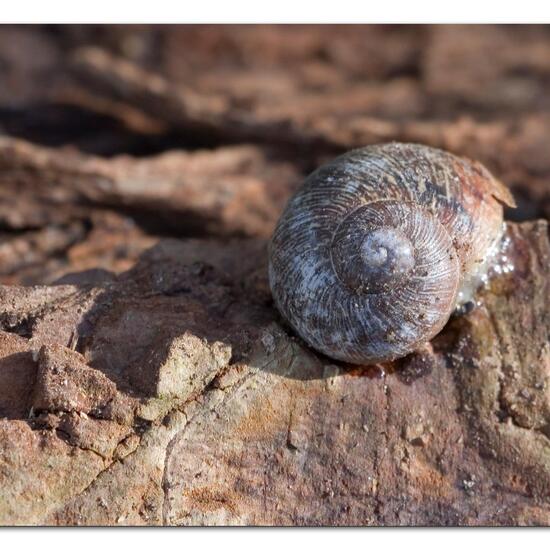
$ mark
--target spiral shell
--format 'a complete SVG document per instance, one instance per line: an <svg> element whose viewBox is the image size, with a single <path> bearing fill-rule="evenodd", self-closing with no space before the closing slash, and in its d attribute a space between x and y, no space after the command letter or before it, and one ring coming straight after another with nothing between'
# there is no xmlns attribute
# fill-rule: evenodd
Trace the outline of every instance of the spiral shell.
<svg viewBox="0 0 550 550"><path fill-rule="evenodd" d="M277 225L269 246L269 280L275 303L284 318L308 344L330 357L351 363L368 364L394 359L406 355L437 334L446 323L453 310L476 283L486 266L486 259L502 235L503 219L502 203L513 205L511 194L481 165L423 145L393 143L362 148L343 155L312 173L289 202Z"/></svg>

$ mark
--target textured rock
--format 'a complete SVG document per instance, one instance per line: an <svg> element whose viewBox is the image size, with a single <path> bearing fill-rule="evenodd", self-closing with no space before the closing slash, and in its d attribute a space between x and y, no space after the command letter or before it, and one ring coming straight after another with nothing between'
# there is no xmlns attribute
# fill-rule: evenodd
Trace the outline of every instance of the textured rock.
<svg viewBox="0 0 550 550"><path fill-rule="evenodd" d="M92 206L135 210L150 218L159 217L158 222L176 232L185 230L189 232L260 235L267 236L290 191L300 183L300 177L289 163L269 163L267 152L252 146L228 147L212 152L205 151L194 153L172 152L149 159L139 160L123 157L107 160L75 153L59 152L8 138L0 138L0 176L2 184L0 214L1 224L17 229L53 224L63 224L76 217L83 217Z"/></svg>
<svg viewBox="0 0 550 550"><path fill-rule="evenodd" d="M146 379L157 370L153 386L154 396L162 398L180 398L185 401L210 382L219 371L228 364L231 356L231 347L218 342L208 345L201 339L190 333L184 333L183 335L173 338L163 356L159 357L158 350L154 350L151 356L140 371L133 378L137 385L143 388L149 387L151 382Z"/></svg>
<svg viewBox="0 0 550 550"><path fill-rule="evenodd" d="M454 319L425 351L394 364L362 368L337 364L308 350L277 321L265 282L265 249L261 241L235 241L224 246L210 240L163 241L142 258L135 268L99 286L3 288L4 298L17 295L19 307L4 315L3 330L12 330L25 318L26 338L1 332L0 345L9 377L16 371L28 388L2 400L3 421L0 430L0 516L2 524L116 524L423 525L550 524L550 439L548 276L550 249L547 224L542 222L508 227L507 269L498 268L489 288L481 292L479 306L467 315ZM45 325L64 326L44 342ZM68 300L80 313L78 318L63 313ZM70 350L63 334L74 334Z"/></svg>
<svg viewBox="0 0 550 550"><path fill-rule="evenodd" d="M390 140L422 142L479 160L512 189L520 208L507 214L516 221L550 216L548 141L550 104L545 88L549 72L547 55L550 39L546 27L436 26L313 26L75 27L55 28L5 27L0 30L0 63L5 90L0 92L0 133L51 146L69 145L61 150L39 147L5 137L0 140L0 278L5 283L49 284L73 271L89 270L88 276L100 280L109 271L121 272L130 268L144 250L154 244L156 236L227 235L268 236L285 202L305 173L345 149ZM47 76L48 86L36 85ZM127 154L148 155L139 160Z"/></svg>
<svg viewBox="0 0 550 550"><path fill-rule="evenodd" d="M300 181L299 171L285 160L273 160L268 151L252 146L223 147L214 151L172 152L142 160L125 157L106 159L40 147L22 141L0 137L0 278L7 283L51 283L74 271L88 270L87 276L99 280L109 276L105 270L120 272L132 266L142 252L156 242L151 233L201 235L247 235L268 237L287 198Z"/></svg>
<svg viewBox="0 0 550 550"><path fill-rule="evenodd" d="M37 367L33 357L32 351L26 339L3 331L0 335L0 417L13 418L26 418L29 412L29 388L32 388L36 375Z"/></svg>

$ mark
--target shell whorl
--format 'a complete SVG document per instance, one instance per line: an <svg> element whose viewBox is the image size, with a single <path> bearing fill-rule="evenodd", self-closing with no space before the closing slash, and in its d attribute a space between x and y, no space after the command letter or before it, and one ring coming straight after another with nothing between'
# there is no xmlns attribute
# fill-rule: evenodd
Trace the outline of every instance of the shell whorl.
<svg viewBox="0 0 550 550"><path fill-rule="evenodd" d="M500 236L502 224L502 202L513 202L505 189L481 166L436 149L414 144L389 144L367 147L345 154L312 173L288 204L278 223L269 246L269 278L274 300L281 314L307 343L330 357L352 363L366 364L388 360L406 355L439 332L456 306L460 289L474 276L489 249Z"/></svg>

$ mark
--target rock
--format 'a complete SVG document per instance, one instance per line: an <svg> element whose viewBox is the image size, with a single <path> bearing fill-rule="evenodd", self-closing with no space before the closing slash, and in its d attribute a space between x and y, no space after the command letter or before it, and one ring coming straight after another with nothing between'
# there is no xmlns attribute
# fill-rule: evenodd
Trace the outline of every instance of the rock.
<svg viewBox="0 0 550 550"><path fill-rule="evenodd" d="M112 458L119 444L123 444L126 437L133 433L131 428L123 424L92 418L84 413L71 413L61 415L55 429L62 439L66 437L69 444L84 450L90 450L106 459Z"/></svg>
<svg viewBox="0 0 550 550"><path fill-rule="evenodd" d="M53 295L46 286L28 290L28 309L10 310L11 327L25 317L30 331L26 339L6 332L0 340L3 357L21 354L28 387L3 404L7 419L1 424L0 491L4 498L0 519L3 524L258 525L471 525L550 524L550 505L548 363L548 269L550 254L547 223L509 225L506 253L515 270L497 270L489 288L482 292L478 308L452 321L419 358L413 356L398 364L384 366L374 378L369 370L338 365L310 350L278 324L263 281L253 282L246 276L265 263L265 248L255 241L239 241L230 246L195 240L161 242L130 271L78 298L63 286ZM38 311L44 324L62 318L76 334L77 352L53 342L44 344L33 362L33 327L47 328L33 321ZM82 300L82 319L55 315L69 300ZM32 418L27 418L28 394L32 395ZM246 252L246 262L241 261L236 251ZM33 460L32 476L24 465ZM56 464L55 476L47 464Z"/></svg>
<svg viewBox="0 0 550 550"><path fill-rule="evenodd" d="M10 333L0 332L0 418L14 418L25 419L31 412L29 398L30 390L33 386L36 376L37 366L34 359L32 349L25 338Z"/></svg>
<svg viewBox="0 0 550 550"><path fill-rule="evenodd" d="M204 388L222 368L227 366L231 357L231 347L219 342L215 342L209 345L203 340L190 333L186 333L172 339L162 357L159 357L158 350L153 350L152 355L133 379L138 386L151 373L156 373L154 383L154 395L161 398L178 398L184 401L196 392ZM143 386L149 386L150 382L144 382Z"/></svg>
<svg viewBox="0 0 550 550"><path fill-rule="evenodd" d="M99 371L89 368L84 359L80 354L57 344L53 344L48 347L43 346L38 354L38 367L36 375L32 404L34 412L45 411L52 413L61 412L72 412L93 416L99 418L115 419L121 422L131 416L131 405L130 400L121 399L117 392L115 384Z"/></svg>
<svg viewBox="0 0 550 550"><path fill-rule="evenodd" d="M36 525L45 523L45 514L52 511L72 496L86 490L88 486L105 467L104 459L92 451L73 447L66 442L53 430L33 430L29 422L21 420L2 420L0 424L0 459L2 464L0 478L0 516L2 525Z"/></svg>
<svg viewBox="0 0 550 550"><path fill-rule="evenodd" d="M236 146L192 153L168 152L153 158L138 161L124 156L109 160L76 153L61 152L0 136L0 176L1 188L0 223L14 229L40 227L48 224L65 225L75 218L89 218L91 209L119 208L134 212L142 224L176 232L194 231L204 234L269 235L289 193L300 183L301 177L293 166L283 161L274 162L269 159L269 151L252 146Z"/></svg>

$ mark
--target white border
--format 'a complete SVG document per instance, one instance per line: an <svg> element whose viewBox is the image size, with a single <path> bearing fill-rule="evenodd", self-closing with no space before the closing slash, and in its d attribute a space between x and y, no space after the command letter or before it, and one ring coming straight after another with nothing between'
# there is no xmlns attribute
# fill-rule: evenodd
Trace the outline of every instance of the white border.
<svg viewBox="0 0 550 550"><path fill-rule="evenodd" d="M7 23L345 23L550 23L550 3L542 0L527 0L511 3L477 0L456 0L452 1L434 0L340 0L333 2L318 0L270 0L262 2L251 0L201 0L197 2L186 0L156 0L152 1L126 0L15 0L3 0L0 12L0 22Z"/></svg>
<svg viewBox="0 0 550 550"><path fill-rule="evenodd" d="M129 528L83 529L1 529L2 543L21 547L22 542L32 544L41 550L56 550L75 547L79 550L96 550L100 548L152 549L198 548L202 550L213 548L217 550L271 550L312 548L316 550L338 550L344 548L419 550L464 550L465 546L471 550L482 547L503 550L515 550L541 543L544 549L549 529L475 529L441 528L437 529L407 528L300 529L226 528L164 528Z"/></svg>

